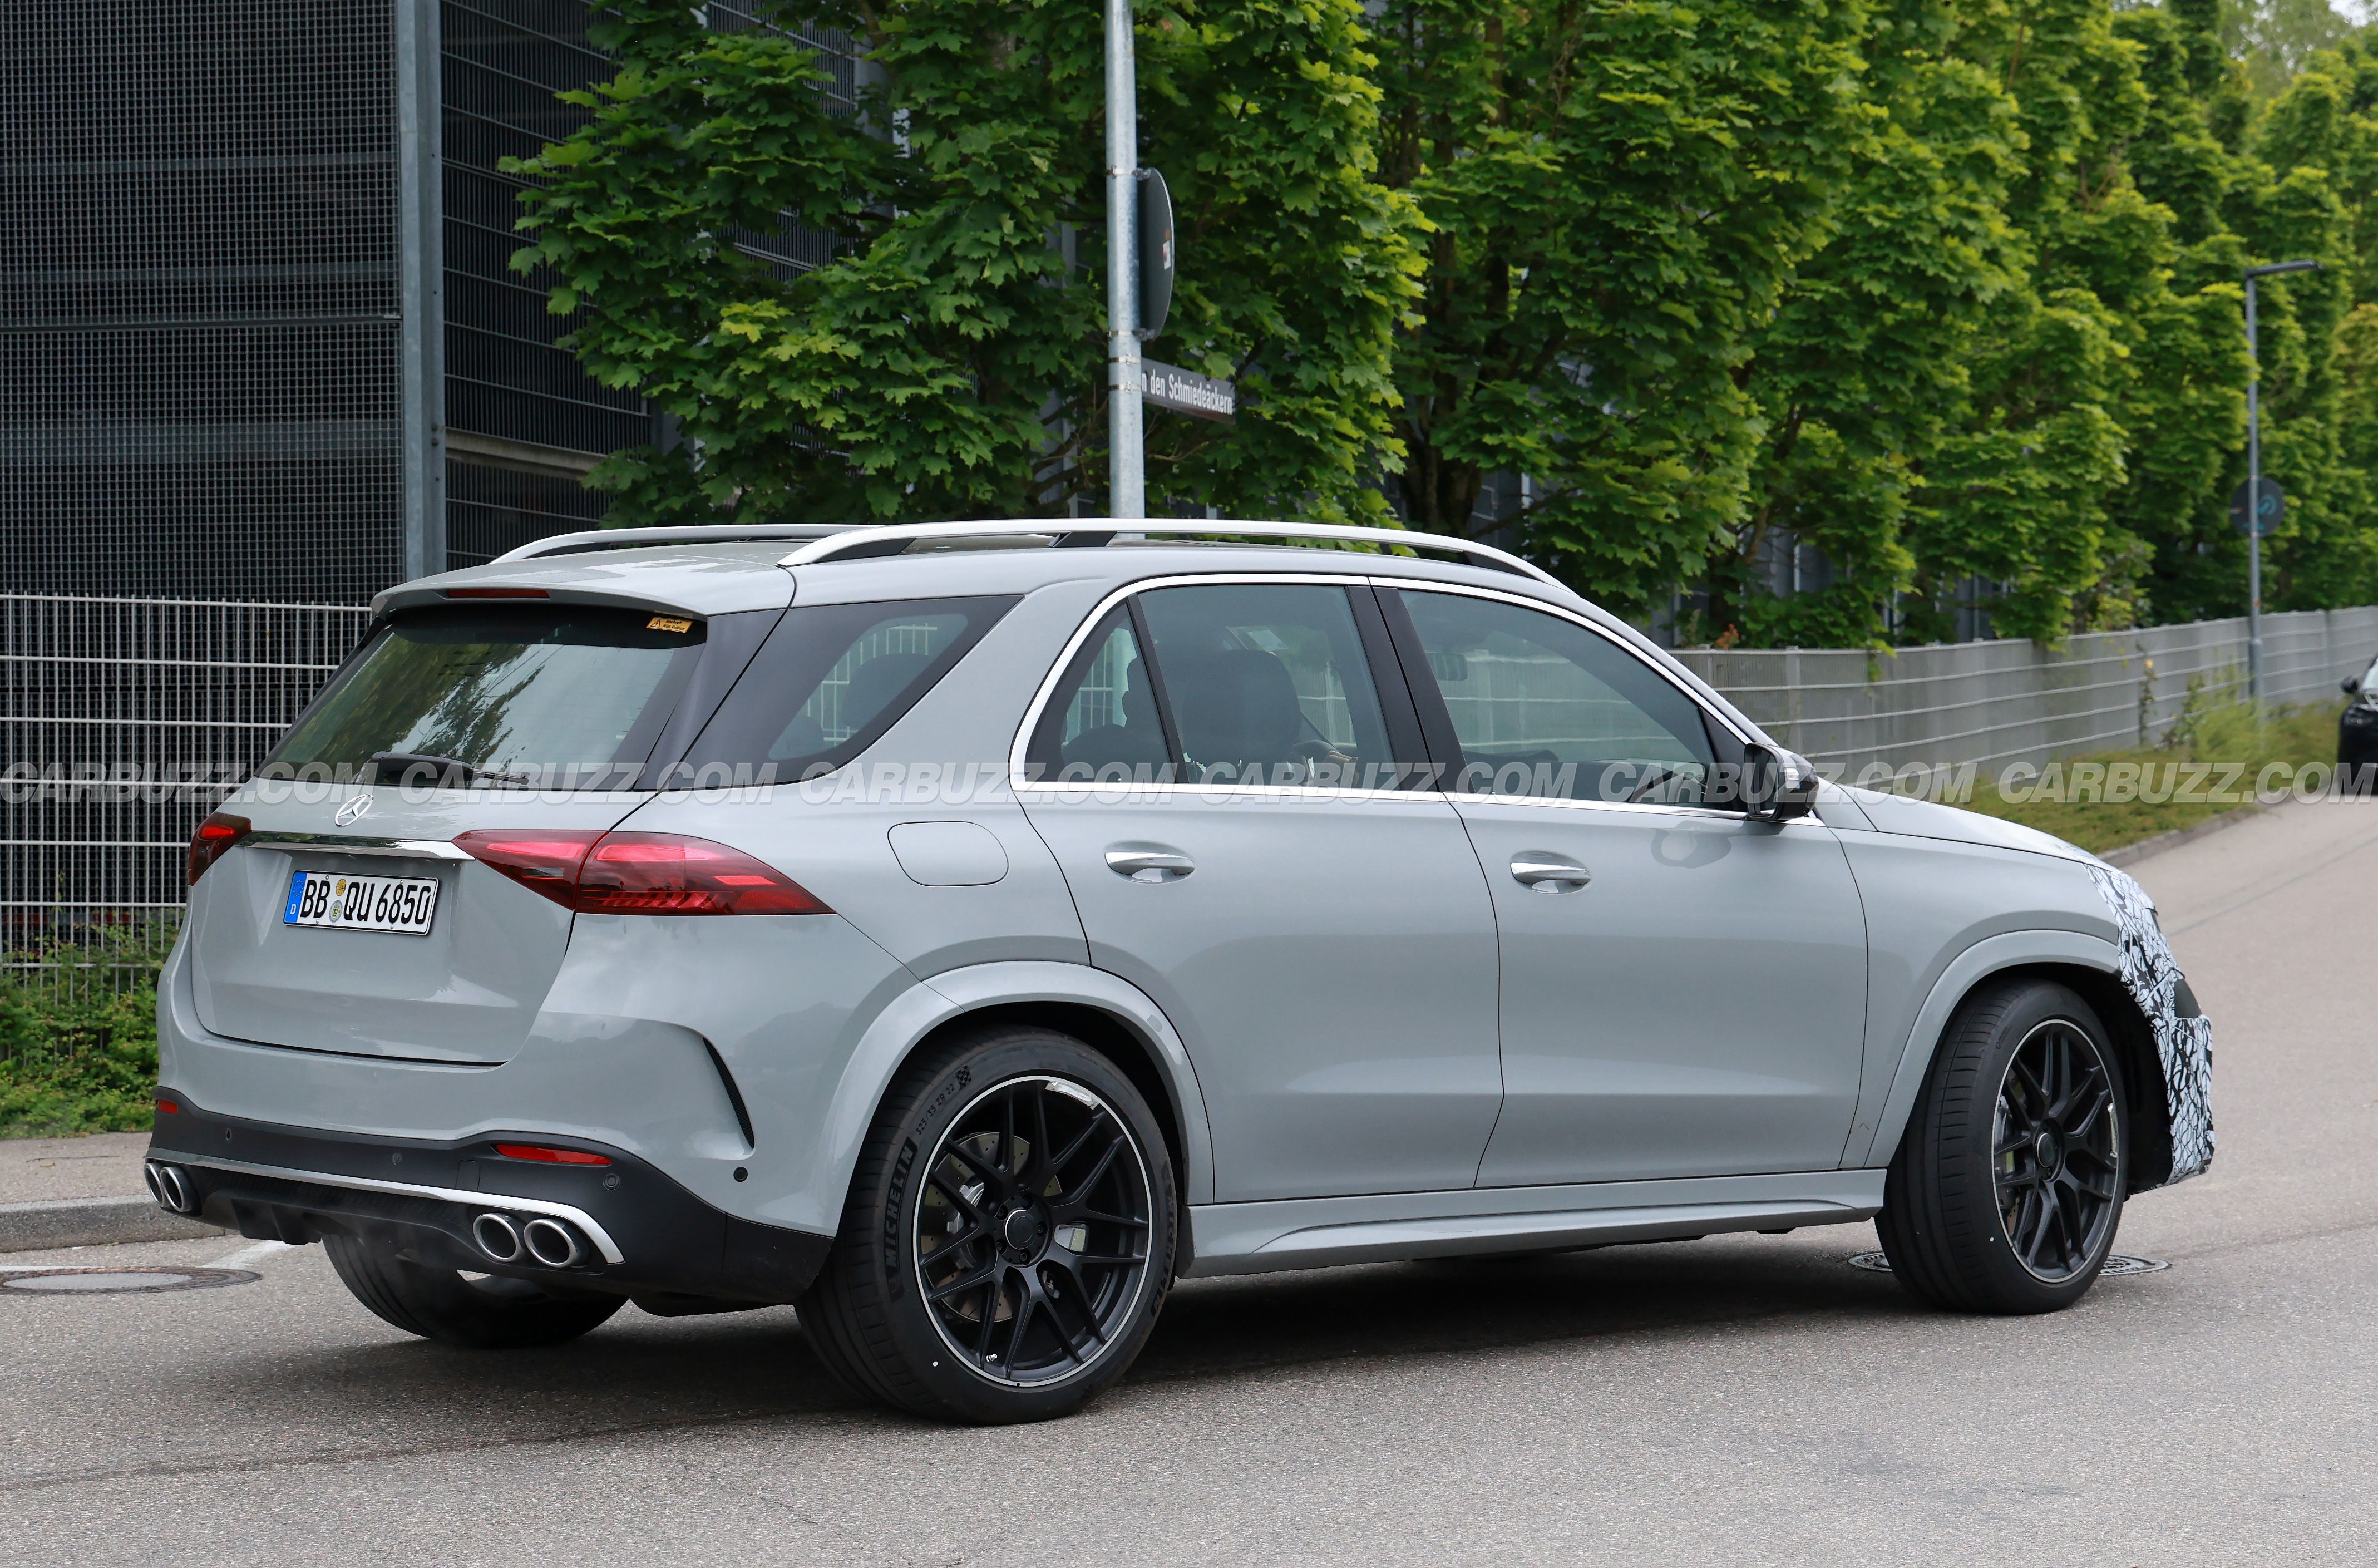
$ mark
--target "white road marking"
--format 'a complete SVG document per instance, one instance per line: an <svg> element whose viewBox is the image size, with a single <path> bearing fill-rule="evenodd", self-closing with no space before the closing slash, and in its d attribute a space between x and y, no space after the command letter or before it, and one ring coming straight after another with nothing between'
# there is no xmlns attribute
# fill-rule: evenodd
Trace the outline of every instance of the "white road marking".
<svg viewBox="0 0 2378 1568"><path fill-rule="evenodd" d="M206 1266L213 1268L243 1268L282 1252L295 1250L291 1245L278 1240L263 1240L242 1248L214 1260Z"/></svg>

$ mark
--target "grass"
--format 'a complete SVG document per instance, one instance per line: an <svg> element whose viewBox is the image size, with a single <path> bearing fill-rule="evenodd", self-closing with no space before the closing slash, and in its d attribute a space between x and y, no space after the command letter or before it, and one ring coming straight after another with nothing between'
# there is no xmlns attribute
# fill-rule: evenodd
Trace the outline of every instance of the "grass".
<svg viewBox="0 0 2378 1568"><path fill-rule="evenodd" d="M40 963L50 967L0 971L0 1138L71 1135L146 1128L150 1124L159 1063L154 1031L154 973L162 948L145 933L117 934L90 945L66 945L7 956L13 963ZM99 975L84 966L96 962L111 967L114 976Z"/></svg>
<svg viewBox="0 0 2378 1568"><path fill-rule="evenodd" d="M2325 703L2290 709L2261 708L2246 704L2201 705L2193 691L2180 720L2163 745L2098 754L2049 766L2061 771L2012 792L2020 798L2035 791L2043 798L2006 799L1992 777L1977 778L1969 809L2040 829L2090 851L2100 853L2244 808L2253 802L2257 778L2269 765L2283 764L2292 769L2336 761L2338 706ZM2142 800L2137 790L2105 786L2118 763L2138 766L2149 794L2205 794L2209 799ZM2084 764L2098 764L2097 783L2078 789ZM2209 771L2192 779L2190 765L2206 765Z"/></svg>

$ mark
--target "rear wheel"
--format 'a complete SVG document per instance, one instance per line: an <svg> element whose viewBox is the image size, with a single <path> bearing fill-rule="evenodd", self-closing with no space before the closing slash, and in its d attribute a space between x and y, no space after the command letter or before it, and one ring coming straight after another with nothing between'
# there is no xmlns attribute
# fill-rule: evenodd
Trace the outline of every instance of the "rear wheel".
<svg viewBox="0 0 2378 1568"><path fill-rule="evenodd" d="M491 1275L476 1276L413 1262L365 1238L332 1232L323 1241L335 1272L363 1306L399 1330L442 1343L478 1348L518 1348L556 1345L580 1336L601 1325L625 1304L622 1299L604 1297L556 1297L523 1280Z"/></svg>
<svg viewBox="0 0 2378 1568"><path fill-rule="evenodd" d="M1952 1309L2006 1314L2037 1313L2068 1307L2089 1290L2111 1250L2127 1189L2128 1158L2120 1073L2102 1023L2080 995L2052 981L2024 980L1996 986L1965 1002L1946 1031L1923 1093L1886 1178L1885 1206L1876 1224L1895 1276L1919 1298Z"/></svg>
<svg viewBox="0 0 2378 1568"><path fill-rule="evenodd" d="M954 1043L919 1065L889 1095L862 1152L835 1248L799 1311L823 1362L857 1391L925 1417L989 1423L1037 1420L1070 1414L1120 1378L1147 1339L1169 1285L1174 1250L1174 1181L1159 1128L1142 1096L1112 1064L1073 1038L1041 1029L1001 1027Z"/></svg>

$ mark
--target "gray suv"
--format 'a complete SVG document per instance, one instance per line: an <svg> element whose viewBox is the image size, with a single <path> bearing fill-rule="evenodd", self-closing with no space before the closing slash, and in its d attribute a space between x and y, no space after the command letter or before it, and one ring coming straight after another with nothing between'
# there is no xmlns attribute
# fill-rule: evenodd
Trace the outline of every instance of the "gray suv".
<svg viewBox="0 0 2378 1568"><path fill-rule="evenodd" d="M1636 632L1513 556L1431 535L1277 525L1018 522L868 528L688 529L570 536L380 595L370 632L258 773L192 840L188 919L160 983L161 1081L149 1176L161 1203L262 1238L318 1242L362 1304L405 1332L473 1346L546 1345L591 1331L627 1303L667 1316L796 1302L811 1345L852 1389L928 1417L997 1422L1065 1414L1123 1375L1176 1279L1442 1256L1505 1254L1875 1219L1897 1277L1922 1300L1971 1312L2042 1312L2077 1300L2107 1260L2125 1198L2206 1167L2210 1031L2132 879L2054 838L1944 805L1833 787Z"/></svg>

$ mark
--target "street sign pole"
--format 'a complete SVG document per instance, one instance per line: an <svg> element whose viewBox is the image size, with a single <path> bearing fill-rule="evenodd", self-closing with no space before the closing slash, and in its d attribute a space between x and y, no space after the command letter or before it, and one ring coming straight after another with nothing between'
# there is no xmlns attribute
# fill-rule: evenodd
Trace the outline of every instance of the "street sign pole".
<svg viewBox="0 0 2378 1568"><path fill-rule="evenodd" d="M2248 398L2249 409L2249 497L2258 500L2261 487L2259 440L2259 354L2256 310L2256 273L2250 270L2245 276L2245 317L2250 361ZM2263 643L2261 626L2261 532L2259 516L2250 505L2249 526L2249 697L2258 703L2262 695Z"/></svg>
<svg viewBox="0 0 2378 1568"><path fill-rule="evenodd" d="M2261 484L2259 429L2259 352L2257 320L2257 281L2264 276L2320 270L2320 263L2311 260L2298 260L2245 269L2244 273L2246 331L2249 349L2249 461L2248 495L2252 499L2249 510L2249 695L2257 702L2263 695L2264 646L2261 625L2262 575L2261 547L2262 523L2260 512Z"/></svg>
<svg viewBox="0 0 2378 1568"><path fill-rule="evenodd" d="M1136 520L1145 516L1145 479L1138 316L1138 266L1135 80L1132 0L1105 0L1105 24L1107 179L1108 183L1111 473L1109 516Z"/></svg>

